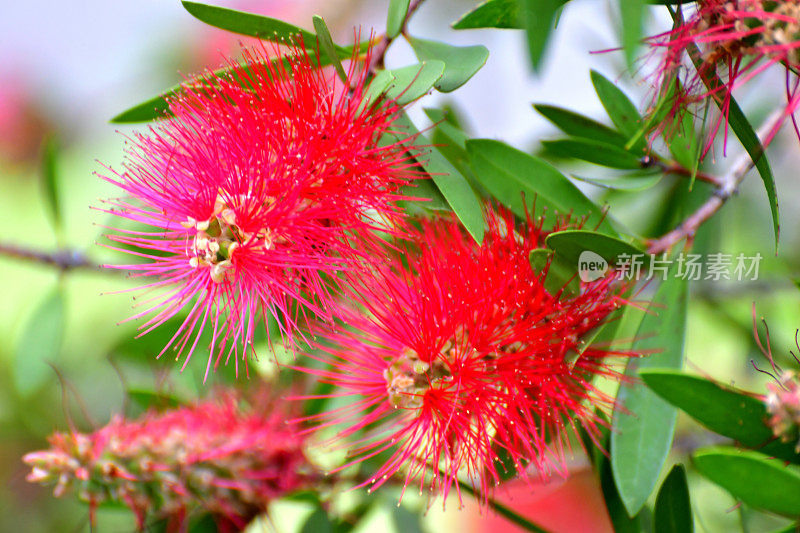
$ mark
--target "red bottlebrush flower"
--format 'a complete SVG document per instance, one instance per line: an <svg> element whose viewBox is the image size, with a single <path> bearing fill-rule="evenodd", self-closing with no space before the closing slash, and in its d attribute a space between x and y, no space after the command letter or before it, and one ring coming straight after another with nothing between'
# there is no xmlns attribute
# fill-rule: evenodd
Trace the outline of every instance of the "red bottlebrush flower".
<svg viewBox="0 0 800 533"><path fill-rule="evenodd" d="M713 98L721 103L722 112L719 119L712 125L711 135L705 150L706 154L724 121L727 135L727 117L733 91L774 64L782 64L786 70L786 90L787 102L783 118L792 117L800 102L800 79L796 75L800 66L800 0L700 0L692 15L674 29L649 39L652 46L665 49L659 72L659 86L665 89L677 89L672 105L673 115L686 106ZM691 74L680 77L685 55L696 53L699 60L699 68L690 69ZM782 120L767 136L765 144L769 143L780 127ZM713 80L719 74L721 84L715 84Z"/></svg>
<svg viewBox="0 0 800 533"><path fill-rule="evenodd" d="M461 472L485 494L501 479L497 462L503 454L521 473L529 462L545 474L562 467L566 430L574 418L596 433L599 420L594 409L611 406L612 400L594 388L591 381L596 375L619 376L603 359L617 353L591 345L572 363L569 356L582 348L582 336L608 320L611 312L623 303L611 277L583 284L579 295L551 294L544 286L545 273L532 270L529 252L542 247L545 233L540 222L518 227L511 212L488 210L488 230L481 246L465 234L454 217L423 223L412 251L370 278L356 281L356 298L366 313L351 308L341 311L350 330L316 332L322 338L321 355L310 355L330 364L329 369L303 369L338 387L332 396L357 397L349 406L319 415L322 426L344 424L336 438L356 437L351 465L384 452L391 455L362 485L379 486L403 469L406 487L413 483L446 497Z"/></svg>
<svg viewBox="0 0 800 533"><path fill-rule="evenodd" d="M167 520L170 531L179 531L190 513L202 506L202 511L212 514L223 531L240 531L256 516L265 511L269 502L296 490L309 487L318 475L304 454L305 442L298 428L286 424L287 414L273 400L248 408L240 406L240 399L229 393L219 400L159 413L151 412L134 421L115 416L108 425L93 433L55 433L50 438L51 449L28 453L22 460L33 468L27 479L32 482L55 485L54 494L58 497L73 491L94 510L101 502L112 501L124 503L135 513L138 527L143 530L147 517Z"/></svg>
<svg viewBox="0 0 800 533"><path fill-rule="evenodd" d="M245 51L246 65L231 63L233 73L187 83L169 105L173 117L133 137L123 170L102 177L126 193L126 198L110 200L110 212L126 220L152 227L152 231L126 228L108 236L145 263L117 266L151 281L143 288L159 290L158 295L141 303L148 308L132 318L152 315L141 328L145 334L185 309L189 314L165 349L171 346L189 358L207 324L213 329L207 373L216 351L215 368L225 354L245 359L261 312L277 317L282 335L289 339L308 310L326 319L331 296L330 275L377 259L368 251L381 241L376 232L398 232L400 188L416 177L404 144L379 145L378 140L391 129L400 109L392 100L366 101L364 73L358 74L358 58L352 61L348 87L317 66L318 60L300 48L271 59L258 50Z"/></svg>

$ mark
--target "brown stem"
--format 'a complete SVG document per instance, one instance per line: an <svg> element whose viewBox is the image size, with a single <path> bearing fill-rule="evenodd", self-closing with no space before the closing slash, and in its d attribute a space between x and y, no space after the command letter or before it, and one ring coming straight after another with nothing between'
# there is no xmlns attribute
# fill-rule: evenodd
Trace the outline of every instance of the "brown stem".
<svg viewBox="0 0 800 533"><path fill-rule="evenodd" d="M376 70L383 67L386 53L393 39L384 34L379 43L373 48L371 59L367 67L369 74L374 74ZM412 0L409 5L408 11L404 20L403 27L401 33L405 35L408 22L413 15L423 2L425 0Z"/></svg>
<svg viewBox="0 0 800 533"><path fill-rule="evenodd" d="M0 243L0 255L39 263L56 267L63 271L78 269L101 270L101 266L88 260L84 253L80 251L72 249L60 249L54 252L46 252L5 243Z"/></svg>
<svg viewBox="0 0 800 533"><path fill-rule="evenodd" d="M676 163L671 164L663 163L659 165L663 172L680 176L691 178L693 177L698 180L720 187L723 185L722 180L716 176L699 171L695 172Z"/></svg>
<svg viewBox="0 0 800 533"><path fill-rule="evenodd" d="M650 241L648 248L648 253L657 254L665 252L672 248L675 244L684 239L692 239L699 227L719 210L731 197L737 193L739 186L747 174L755 166L752 158L745 152L740 155L727 174L720 179L717 187L710 198L699 208L681 223L678 227L661 237ZM769 117L759 129L758 136L763 139L783 118L783 110L778 110Z"/></svg>

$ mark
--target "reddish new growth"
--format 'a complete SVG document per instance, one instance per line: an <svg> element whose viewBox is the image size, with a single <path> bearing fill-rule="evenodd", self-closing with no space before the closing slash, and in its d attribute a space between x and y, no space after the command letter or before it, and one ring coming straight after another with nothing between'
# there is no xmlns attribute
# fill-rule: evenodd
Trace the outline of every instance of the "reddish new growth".
<svg viewBox="0 0 800 533"><path fill-rule="evenodd" d="M293 491L311 486L317 475L304 456L304 441L297 428L286 424L286 414L273 402L251 407L244 407L244 401L231 394L219 400L177 409L160 414L151 411L136 421L115 417L108 425L93 433L55 433L50 437L51 449L27 454L23 459L32 469L27 481L55 485L54 493L57 498L71 491L90 505L91 513L100 504L111 501L124 503L135 513L138 527L144 529L147 519L165 519L170 531L181 531L192 511L211 513L222 531L240 531L256 516L266 510L269 502Z"/></svg>
<svg viewBox="0 0 800 533"><path fill-rule="evenodd" d="M582 284L580 295L552 294L543 286L546 273L532 270L529 253L542 246L546 233L538 222L519 226L510 212L488 210L488 232L481 246L466 234L454 217L425 222L405 257L397 257L389 267L356 283L363 312L351 308L342 311L350 330L317 332L326 342L317 358L331 364L327 370L305 369L338 387L332 396L358 398L346 407L320 415L322 425L343 425L335 439L350 437L353 460L342 468L380 454L386 460L364 483L373 490L401 471L406 483L446 497L461 473L485 495L502 478L498 461L502 455L522 473L530 462L543 474L562 469L567 428L576 420L596 436L600 422L594 409L610 407L612 400L591 385L595 376L619 377L605 360L608 355L629 355L596 346L584 346L585 334L608 321L610 313L623 303L611 278Z"/></svg>
<svg viewBox="0 0 800 533"><path fill-rule="evenodd" d="M672 30L649 39L652 45L664 49L664 55L659 70L659 86L666 91L676 90L672 110L676 114L687 105L714 99L721 104L722 113L712 126L710 138L705 150L707 154L713 140L728 116L733 91L773 65L782 64L786 70L786 104L784 118L791 117L800 103L800 79L797 75L800 64L800 0L700 0L694 13ZM694 56L699 66L690 70L691 74L679 76L683 68L685 55ZM766 135L765 144L769 143L780 127L782 120Z"/></svg>
<svg viewBox="0 0 800 533"><path fill-rule="evenodd" d="M207 325L211 328L208 368L216 355L215 368L223 358L245 358L262 315L275 315L283 336L290 338L308 311L330 320L331 275L378 260L372 250L381 241L376 232L398 233L400 189L416 177L404 145L378 142L392 127L401 109L390 100L367 101L364 74L358 58L352 60L347 87L333 74L316 67L320 58L298 48L286 55L269 58L258 50L245 51L245 65L231 63L231 72L186 83L168 107L174 117L133 137L123 170L103 177L128 196L108 201L111 213L132 224L124 224L108 237L142 262L117 266L147 280L144 288L156 291L137 304L145 308L132 318L150 317L140 329L147 333L183 311L189 313L167 346L190 357Z"/></svg>

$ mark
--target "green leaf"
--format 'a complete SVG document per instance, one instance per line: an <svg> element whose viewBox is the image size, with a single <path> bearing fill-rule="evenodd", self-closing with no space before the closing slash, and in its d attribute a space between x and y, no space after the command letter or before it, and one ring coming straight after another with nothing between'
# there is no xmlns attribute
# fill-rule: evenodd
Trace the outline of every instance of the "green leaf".
<svg viewBox="0 0 800 533"><path fill-rule="evenodd" d="M655 505L654 516L654 533L693 533L693 522L690 497L684 465L675 465L672 469L660 488Z"/></svg>
<svg viewBox="0 0 800 533"><path fill-rule="evenodd" d="M711 431L733 439L748 447L761 446L772 439L772 432L765 424L767 413L763 402L756 399L704 378L668 369L641 370L639 375L648 387L660 396L689 415Z"/></svg>
<svg viewBox="0 0 800 533"><path fill-rule="evenodd" d="M215 6L183 0L183 7L196 18L212 26L235 33L270 41L293 44L305 47L312 46L316 39L315 34L294 25L272 18Z"/></svg>
<svg viewBox="0 0 800 533"><path fill-rule="evenodd" d="M591 73L591 79L596 92L609 117L617 128L628 140L636 136L640 136L640 141L634 145L637 151L643 150L645 146L644 140L641 136L642 118L636 107L626 95L612 82L594 69Z"/></svg>
<svg viewBox="0 0 800 533"><path fill-rule="evenodd" d="M619 147L624 147L626 143L626 139L618 132L611 128L592 119L563 108L542 104L534 104L532 107L565 133L571 136L594 140L612 144Z"/></svg>
<svg viewBox="0 0 800 533"><path fill-rule="evenodd" d="M765 149L753 128L738 103L732 96L728 99L723 99L720 95L725 93L719 89L725 84L712 69L705 69L707 76L702 79L712 95L712 98L723 113L727 110L727 122L751 158L762 179L767 195L772 216L776 251L778 247L780 229L779 214L779 209L775 182L770 165L765 153ZM692 44L686 49L696 68L700 68L704 60L696 45Z"/></svg>
<svg viewBox="0 0 800 533"><path fill-rule="evenodd" d="M611 442L611 463L615 481L624 504L630 515L637 514L655 487L671 446L677 414L677 410L640 383L632 383L621 387L614 412ZM632 351L644 353L655 350L660 352L629 360L625 373L630 380L635 380L639 369L658 367L667 368L680 368L683 361L687 303L688 283L676 275L677 262L672 267L655 295L649 312L640 323Z"/></svg>
<svg viewBox="0 0 800 533"><path fill-rule="evenodd" d="M599 466L601 487L606 507L613 526L614 533L640 533L642 530L640 523L641 521L639 516L629 517L615 484L609 460L603 455Z"/></svg>
<svg viewBox="0 0 800 533"><path fill-rule="evenodd" d="M591 139L571 138L546 141L542 141L542 145L546 148L549 153L561 158L575 158L606 167L629 170L642 168L641 160L635 155L615 145L608 143Z"/></svg>
<svg viewBox="0 0 800 533"><path fill-rule="evenodd" d="M693 457L693 463L700 473L729 492L736 498L753 507L787 516L800 517L800 470L793 465L786 466L781 461L768 458L762 454L750 451L739 451L733 448L715 447L696 452Z"/></svg>
<svg viewBox="0 0 800 533"><path fill-rule="evenodd" d="M795 452L793 443L776 440L766 422L769 417L765 404L756 398L704 378L671 370L652 369L640 371L639 375L651 390L675 406L679 408L710 430L734 440L743 446L796 463L800 463L800 455Z"/></svg>
<svg viewBox="0 0 800 533"><path fill-rule="evenodd" d="M586 230L566 230L552 233L545 240L546 245L555 251L557 255L561 257L573 266L577 271L580 267L579 262L582 254L586 251L591 251L605 259L611 265L617 265L619 257L636 255L641 256L646 265L648 258L646 252L633 245L619 239L597 232Z"/></svg>
<svg viewBox="0 0 800 533"><path fill-rule="evenodd" d="M433 146L429 143L425 137L420 135L417 140L417 145L426 147L418 157L419 163L428 174L469 233L473 236L478 243L482 242L485 228L482 205L477 195L463 175ZM406 115L401 115L397 122L398 127L405 128L409 135L414 135L420 133L415 126Z"/></svg>
<svg viewBox="0 0 800 533"><path fill-rule="evenodd" d="M528 205L535 200L538 212L546 205L562 214L571 213L578 217L588 215L587 226L592 227L598 224L600 230L613 235L617 234L598 206L592 202L556 168L541 159L518 150L500 141L485 139L471 139L465 144L478 180L490 193L519 216L525 215L522 192Z"/></svg>
<svg viewBox="0 0 800 533"><path fill-rule="evenodd" d="M395 527L395 531L399 533L423 533L423 530L419 514L413 513L401 505L396 505L392 511L392 521Z"/></svg>
<svg viewBox="0 0 800 533"><path fill-rule="evenodd" d="M61 347L64 328L64 303L62 294L60 290L55 290L42 301L25 325L16 345L14 353L13 380L16 389L22 396L27 396L34 392L45 383L51 370L45 361L58 358Z"/></svg>
<svg viewBox="0 0 800 533"><path fill-rule="evenodd" d="M547 269L547 275L544 282L545 289L551 294L557 294L563 289L563 294L568 297L573 297L579 294L580 290L580 283L577 274L575 263L568 262L554 254L552 251L543 249L532 250L529 256L530 263L534 272L541 272Z"/></svg>
<svg viewBox="0 0 800 533"><path fill-rule="evenodd" d="M619 0L619 7L621 15L621 25L623 33L622 38L625 55L629 69L633 72L638 49L641 41L643 29L643 20L648 0Z"/></svg>
<svg viewBox="0 0 800 533"><path fill-rule="evenodd" d="M348 80L348 77L338 57L332 37L325 21L320 17L316 15L312 19L315 30L317 33L317 41L319 45L320 52L329 58L332 58L333 65L340 79L346 84Z"/></svg>
<svg viewBox="0 0 800 533"><path fill-rule="evenodd" d="M451 25L456 30L484 28L521 29L524 27L520 19L519 5L518 0L487 0L479 5L474 9L464 15L458 20Z"/></svg>
<svg viewBox="0 0 800 533"><path fill-rule="evenodd" d="M43 145L41 164L41 182L45 201L54 227L59 234L62 226L62 218L61 207L59 198L58 175L59 142L52 136L46 139Z"/></svg>
<svg viewBox="0 0 800 533"><path fill-rule="evenodd" d="M422 39L408 36L408 41L420 61L439 60L445 64L444 73L435 85L440 92L451 92L464 84L478 72L487 61L489 53L487 48L481 45L459 47L436 41Z"/></svg>
<svg viewBox="0 0 800 533"><path fill-rule="evenodd" d="M574 175L571 176L578 180L600 187L613 190L632 192L636 192L648 189L654 186L662 180L664 174L658 173L650 173L646 174L636 173L610 178L590 178Z"/></svg>
<svg viewBox="0 0 800 533"><path fill-rule="evenodd" d="M553 29L558 11L568 0L519 0L520 18L526 31L530 59L534 70L538 71L541 65L550 35Z"/></svg>
<svg viewBox="0 0 800 533"><path fill-rule="evenodd" d="M442 61L430 60L418 64L387 71L394 78L384 93L387 97L394 100L401 106L415 101L431 90L444 73L445 65Z"/></svg>
<svg viewBox="0 0 800 533"><path fill-rule="evenodd" d="M390 0L387 17L387 37L394 39L401 33L408 11L410 3L410 0Z"/></svg>

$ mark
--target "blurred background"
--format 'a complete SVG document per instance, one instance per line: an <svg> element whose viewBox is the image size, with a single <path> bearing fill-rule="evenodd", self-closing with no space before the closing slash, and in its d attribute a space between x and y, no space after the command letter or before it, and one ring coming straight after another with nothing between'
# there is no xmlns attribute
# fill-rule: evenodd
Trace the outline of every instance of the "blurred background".
<svg viewBox="0 0 800 533"><path fill-rule="evenodd" d="M109 125L110 117L162 91L199 69L216 67L248 40L207 26L185 13L178 0L80 0L76 2L36 1L3 3L0 12L0 337L0 522L0 532L89 531L87 508L71 498L54 499L48 489L24 482L27 469L19 459L28 451L45 448L48 433L69 428L68 415L84 431L104 424L112 414L131 409L129 392L154 390L167 384L187 398L199 396L212 384L202 385L203 354L180 375L174 360L154 358L162 341L158 335L133 341L137 324L124 321L132 313L130 295L115 293L134 286L119 274L85 267L62 273L58 268L15 256L14 246L50 254L67 249L91 265L121 260L98 245L107 218L90 208L116 191L92 174L104 165L120 167L124 134L135 128ZM550 103L606 120L588 77L591 67L614 79L645 111L650 93L645 62L635 74L628 71L621 53L590 53L617 47L617 18L611 3L604 0L573 0L564 12L541 75L530 73L522 32L511 30L453 31L450 24L477 4L472 0L428 0L410 24L410 33L455 44L484 44L491 52L487 65L465 87L450 95L434 94L423 99L410 113L420 125L428 124L421 108L447 104L459 110L473 136L501 139L527 150L538 150L538 139L555 137L555 131L531 108L531 103ZM760 280L750 283L699 282L693 287L687 349L688 369L754 391L764 391L765 377L751 368L750 358L763 368L766 362L753 345L751 305L768 321L776 357L784 363L795 346L798 294L794 283L800 267L797 172L800 156L796 139L785 130L770 152L778 186L783 228L779 255L774 255L768 206L758 176L749 176L739 195L714 218L699 241L700 253L762 254ZM556 531L608 531L598 484L576 450L572 477L538 485L514 484L498 493L539 523ZM279 18L309 29L312 14L322 14L339 43L351 43L354 27L382 32L388 0L221 0L211 3ZM699 530L725 531L743 522L756 532L780 525L780 521L738 507L725 492L689 472ZM422 521L424 530L488 531L500 527L498 518L480 514L469 501L461 512L453 499L443 512L441 502L435 502ZM608 196L614 215L641 230L664 204L665 188L656 187L642 194L618 193ZM780 98L781 74L776 71L737 96L756 124ZM685 417L680 419L674 454L678 459L713 437ZM277 503L272 526L282 533L298 531L309 509L298 503ZM133 531L134 523L127 511L103 509L98 516L98 531ZM396 526L387 510L396 502L388 501L359 526L360 531L392 530ZM388 52L387 65L394 68L416 62L410 47L399 39ZM718 148L707 160L708 171L724 171L729 163ZM656 9L648 23L653 32L667 28ZM234 369L222 367L212 381L230 381ZM582 184L587 192L600 199L604 191ZM732 140L727 150L735 155L740 148ZM50 167L55 181L42 180ZM257 371L249 379L263 379Z"/></svg>

